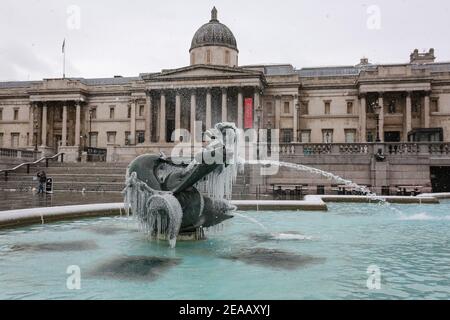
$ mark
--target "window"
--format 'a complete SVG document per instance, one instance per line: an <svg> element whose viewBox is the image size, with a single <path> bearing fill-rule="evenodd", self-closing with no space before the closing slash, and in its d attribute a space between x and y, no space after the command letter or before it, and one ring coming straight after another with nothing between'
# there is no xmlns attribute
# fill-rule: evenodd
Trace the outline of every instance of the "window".
<svg viewBox="0 0 450 320"><path fill-rule="evenodd" d="M13 117L14 121L20 120L19 119L19 111L18 109L14 109L14 113L13 115L14 119Z"/></svg>
<svg viewBox="0 0 450 320"><path fill-rule="evenodd" d="M110 144L115 144L116 142L116 132L107 132L107 143Z"/></svg>
<svg viewBox="0 0 450 320"><path fill-rule="evenodd" d="M390 101L388 105L388 112L389 114L393 114L397 113L397 104L395 99L394 99Z"/></svg>
<svg viewBox="0 0 450 320"><path fill-rule="evenodd" d="M309 130L302 130L301 133L301 142L304 143L310 143L311 141L311 131Z"/></svg>
<svg viewBox="0 0 450 320"><path fill-rule="evenodd" d="M97 119L97 107L92 107L90 110L90 115L91 119Z"/></svg>
<svg viewBox="0 0 450 320"><path fill-rule="evenodd" d="M137 131L136 134L137 143L140 144L144 143L145 141L145 131Z"/></svg>
<svg viewBox="0 0 450 320"><path fill-rule="evenodd" d="M62 121L63 117L63 110L62 108L59 108L55 109L56 116L59 121Z"/></svg>
<svg viewBox="0 0 450 320"><path fill-rule="evenodd" d="M438 98L435 98L431 99L431 112L439 112L439 102ZM1 119L1 109L0 111L0 121Z"/></svg>
<svg viewBox="0 0 450 320"><path fill-rule="evenodd" d="M11 133L11 148L18 148L19 146L19 140L20 134L18 133Z"/></svg>
<svg viewBox="0 0 450 320"><path fill-rule="evenodd" d="M301 104L301 114L304 115L308 115L309 113L309 101L302 101Z"/></svg>
<svg viewBox="0 0 450 320"><path fill-rule="evenodd" d="M2 133L0 133L0 147L3 147L3 138L4 134Z"/></svg>
<svg viewBox="0 0 450 320"><path fill-rule="evenodd" d="M293 139L293 129L282 129L281 132L282 142L285 143L291 143Z"/></svg>
<svg viewBox="0 0 450 320"><path fill-rule="evenodd" d="M98 132L91 132L90 135L90 146L93 148L97 148L98 146Z"/></svg>
<svg viewBox="0 0 450 320"><path fill-rule="evenodd" d="M323 131L322 129L323 143L333 143L333 129L324 129Z"/></svg>
<svg viewBox="0 0 450 320"><path fill-rule="evenodd" d="M125 131L125 146L131 145L130 139L131 135L131 132L129 131Z"/></svg>
<svg viewBox="0 0 450 320"><path fill-rule="evenodd" d="M412 104L412 113L415 114L420 114L421 108L420 102L416 101Z"/></svg>
<svg viewBox="0 0 450 320"><path fill-rule="evenodd" d="M211 62L211 50L208 49L206 53L207 57L206 58L206 64L210 64Z"/></svg>
<svg viewBox="0 0 450 320"><path fill-rule="evenodd" d="M347 114L351 115L352 113L353 115L353 101L347 101Z"/></svg>
<svg viewBox="0 0 450 320"><path fill-rule="evenodd" d="M230 64L230 53L227 49L225 52L225 64L228 65Z"/></svg>
<svg viewBox="0 0 450 320"><path fill-rule="evenodd" d="M110 119L114 119L115 115L115 108L114 106L110 106L110 112L109 117Z"/></svg>
<svg viewBox="0 0 450 320"><path fill-rule="evenodd" d="M30 134L28 131L27 136L26 140L27 138L26 142L27 140L27 145L30 146L31 145L30 141L31 143L30 138Z"/></svg>
<svg viewBox="0 0 450 320"><path fill-rule="evenodd" d="M367 131L367 142L372 143L370 142L374 142L375 138L374 137L374 132L372 131Z"/></svg>
<svg viewBox="0 0 450 320"><path fill-rule="evenodd" d="M355 143L356 141L356 130L354 129L345 129L345 142L348 143Z"/></svg>
<svg viewBox="0 0 450 320"><path fill-rule="evenodd" d="M3 108L0 108L0 121L3 120Z"/></svg>
<svg viewBox="0 0 450 320"><path fill-rule="evenodd" d="M290 102L286 101L285 103L284 101L284 113L286 114L290 114Z"/></svg>
<svg viewBox="0 0 450 320"><path fill-rule="evenodd" d="M130 119L131 117L131 106L128 106L127 113L127 118Z"/></svg>
<svg viewBox="0 0 450 320"><path fill-rule="evenodd" d="M140 105L139 108L139 116L142 117L144 116L145 108L145 106L144 105Z"/></svg>
<svg viewBox="0 0 450 320"><path fill-rule="evenodd" d="M368 101L366 107L366 113L369 114L374 114L375 112L374 107L377 103L377 100L370 100L372 101Z"/></svg>
<svg viewBox="0 0 450 320"><path fill-rule="evenodd" d="M266 104L266 108L268 115L272 115L273 113L273 106L272 102L267 102Z"/></svg>
<svg viewBox="0 0 450 320"><path fill-rule="evenodd" d="M324 113L326 115L330 115L331 111L331 102L329 101L325 101L324 104L324 110L325 108Z"/></svg>

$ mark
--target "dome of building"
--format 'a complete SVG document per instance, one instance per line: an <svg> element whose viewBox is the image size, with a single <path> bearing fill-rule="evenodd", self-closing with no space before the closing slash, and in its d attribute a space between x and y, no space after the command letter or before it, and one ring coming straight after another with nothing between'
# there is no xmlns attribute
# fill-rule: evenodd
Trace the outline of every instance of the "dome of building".
<svg viewBox="0 0 450 320"><path fill-rule="evenodd" d="M200 27L193 37L190 50L191 51L196 48L207 46L216 46L227 47L234 50L238 51L236 39L230 29L225 25L219 22L217 15L217 9L214 7L211 14L211 20L207 23Z"/></svg>

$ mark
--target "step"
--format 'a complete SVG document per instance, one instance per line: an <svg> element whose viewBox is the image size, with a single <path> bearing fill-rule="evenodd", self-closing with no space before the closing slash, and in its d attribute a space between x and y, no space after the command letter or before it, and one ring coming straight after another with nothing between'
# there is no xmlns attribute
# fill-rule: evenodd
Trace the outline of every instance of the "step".
<svg viewBox="0 0 450 320"><path fill-rule="evenodd" d="M124 189L125 185L123 182L105 182L107 183L99 182L75 181L55 181L53 185L54 191L72 191L101 192L112 192L110 191L120 192ZM0 182L0 190L11 190L28 191L39 186L36 181L10 181L6 182L2 181L4 182ZM235 185L233 188L233 194L236 195L248 194L251 193L251 189L246 187L242 187Z"/></svg>
<svg viewBox="0 0 450 320"><path fill-rule="evenodd" d="M125 182L125 174L110 174L104 175L82 174L55 174L47 173L47 177L51 177L56 182L96 182L106 184L112 182ZM36 177L34 175L20 174L11 174L7 177L9 182L33 182L37 183L37 180L32 180Z"/></svg>
<svg viewBox="0 0 450 320"><path fill-rule="evenodd" d="M47 167L49 168L42 167L38 168L32 167L30 169L30 173L36 173L40 171L40 170L44 170L47 174L87 174L121 174L125 175L127 169L117 168L93 167ZM26 173L26 168L22 168L16 172L19 173Z"/></svg>
<svg viewBox="0 0 450 320"><path fill-rule="evenodd" d="M106 183L104 184L96 182L54 182L53 187L55 191L82 191L83 189L86 191L95 191L99 192L106 191L115 191L119 192L123 190L125 186L124 183L114 182ZM25 182L9 181L0 183L0 189L5 190L16 190L25 191L30 190L33 188L38 188L37 182Z"/></svg>
<svg viewBox="0 0 450 320"><path fill-rule="evenodd" d="M53 167L65 167L69 166L70 167L88 167L93 168L91 167L116 168L120 168L125 169L128 167L129 163L125 163L105 162L91 162L75 163L71 163L63 162L65 163L57 162L49 162L49 164Z"/></svg>

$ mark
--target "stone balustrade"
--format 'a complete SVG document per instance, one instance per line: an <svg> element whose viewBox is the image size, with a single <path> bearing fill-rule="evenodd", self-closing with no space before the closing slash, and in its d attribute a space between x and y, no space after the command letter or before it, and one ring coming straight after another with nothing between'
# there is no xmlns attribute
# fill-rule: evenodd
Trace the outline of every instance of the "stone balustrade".
<svg viewBox="0 0 450 320"><path fill-rule="evenodd" d="M5 158L9 158L30 159L36 159L40 156L40 152L33 151L27 150L16 149L0 148L0 157Z"/></svg>
<svg viewBox="0 0 450 320"><path fill-rule="evenodd" d="M369 155L377 153L380 148L385 155L399 156L410 155L421 155L446 156L450 155L450 143L436 142L422 142L418 143L344 143L322 144L274 144L269 147L272 153L277 152L282 155L301 155L305 156L328 155Z"/></svg>

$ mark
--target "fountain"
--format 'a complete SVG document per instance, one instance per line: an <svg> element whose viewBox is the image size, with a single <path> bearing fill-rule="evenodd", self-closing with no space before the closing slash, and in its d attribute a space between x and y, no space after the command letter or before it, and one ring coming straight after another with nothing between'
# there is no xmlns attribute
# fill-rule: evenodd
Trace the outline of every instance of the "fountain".
<svg viewBox="0 0 450 320"><path fill-rule="evenodd" d="M225 198L231 198L232 185L236 178L240 166L238 153L239 139L238 129L231 123L219 123L214 128L207 131L206 135L210 141L191 161L181 158L168 158L164 154L156 155L144 155L137 158L128 166L126 178L126 187L124 191L126 208L130 208L137 220L141 229L153 238L169 240L171 246L174 247L177 239L202 239L204 235L204 229L213 227L233 217L232 213L236 208L230 204ZM197 189L202 185L209 190L208 196L201 194Z"/></svg>

